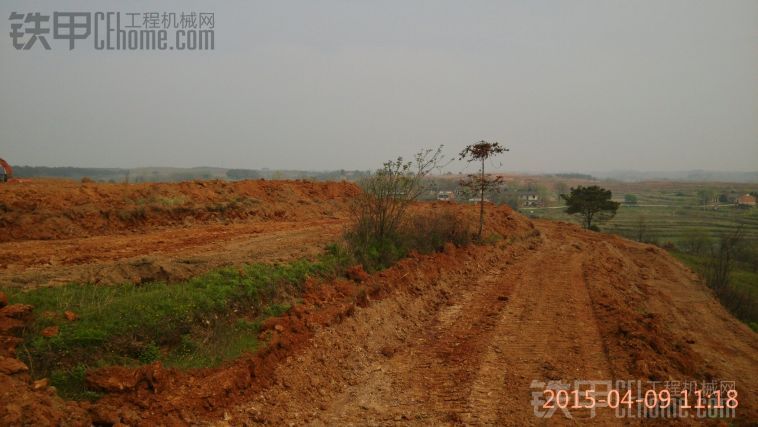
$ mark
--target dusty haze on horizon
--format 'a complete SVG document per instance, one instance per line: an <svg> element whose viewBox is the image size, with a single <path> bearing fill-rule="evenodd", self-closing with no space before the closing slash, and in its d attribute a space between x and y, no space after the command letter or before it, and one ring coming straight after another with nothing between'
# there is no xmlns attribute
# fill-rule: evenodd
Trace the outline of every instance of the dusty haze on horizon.
<svg viewBox="0 0 758 427"><path fill-rule="evenodd" d="M758 1L518 1L498 2L386 1L201 2L157 1L118 2L52 1L5 1L0 6L4 29L0 43L0 156L15 164L55 166L124 167L150 166L309 169L373 169L384 160L443 143L451 157L465 145L480 139L497 140L512 148L496 165L502 171L686 170L691 169L758 171ZM10 43L10 12L88 11L159 12L215 12L215 51L198 52L159 51L105 52L92 49L91 38L70 52L59 40L51 40L52 50L16 51Z"/></svg>

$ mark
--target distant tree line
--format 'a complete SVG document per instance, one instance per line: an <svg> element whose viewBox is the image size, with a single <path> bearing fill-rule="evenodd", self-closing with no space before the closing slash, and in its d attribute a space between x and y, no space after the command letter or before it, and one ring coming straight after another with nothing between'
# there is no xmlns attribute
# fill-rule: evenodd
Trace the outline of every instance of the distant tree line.
<svg viewBox="0 0 758 427"><path fill-rule="evenodd" d="M106 168L58 167L31 166L14 166L14 176L18 178L63 178L77 180L85 178L103 182L123 182L127 181L135 183L146 182L177 182L181 181L225 178L231 180L256 179L262 178L269 179L308 179L320 181L332 181L341 180L356 181L371 174L371 171L347 170L317 171L287 170L247 169L199 168L153 168L142 169Z"/></svg>
<svg viewBox="0 0 758 427"><path fill-rule="evenodd" d="M567 179L578 179L591 180L595 180L596 178L589 174L575 173L555 173L554 176Z"/></svg>
<svg viewBox="0 0 758 427"><path fill-rule="evenodd" d="M257 179L261 177L260 172L256 170L244 169L231 169L227 171L226 176L230 179L234 180L251 179Z"/></svg>
<svg viewBox="0 0 758 427"><path fill-rule="evenodd" d="M89 177L95 179L110 179L116 176L125 176L127 170L115 168L91 168L69 167L55 167L33 166L13 166L14 170L14 177L21 178L46 177L80 179L84 177Z"/></svg>

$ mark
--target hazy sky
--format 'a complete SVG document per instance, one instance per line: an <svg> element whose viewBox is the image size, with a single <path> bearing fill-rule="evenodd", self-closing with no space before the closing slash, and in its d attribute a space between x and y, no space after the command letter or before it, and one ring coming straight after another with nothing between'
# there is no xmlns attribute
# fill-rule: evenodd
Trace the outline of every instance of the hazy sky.
<svg viewBox="0 0 758 427"><path fill-rule="evenodd" d="M451 154L479 139L497 140L512 148L502 159L502 170L535 171L660 170L709 169L758 170L758 0L541 1L314 1L38 1L1 1L3 29L0 44L0 156L15 164L120 167L159 166L215 166L240 168L369 169L396 155L409 155L421 148L445 144ZM110 11L123 12L215 12L216 50L201 52L96 51L90 38L69 52L66 41L50 39L52 50L15 51L10 36L10 12Z"/></svg>

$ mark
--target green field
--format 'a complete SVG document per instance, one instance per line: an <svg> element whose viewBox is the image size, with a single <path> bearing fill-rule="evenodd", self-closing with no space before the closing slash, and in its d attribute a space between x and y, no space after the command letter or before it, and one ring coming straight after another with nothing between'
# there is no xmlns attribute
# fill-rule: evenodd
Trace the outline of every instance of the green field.
<svg viewBox="0 0 758 427"><path fill-rule="evenodd" d="M747 210L723 206L716 210L682 206L659 207L645 206L632 207L622 205L617 214L612 220L599 224L601 230L637 240L641 229L644 240L659 243L671 242L677 245L682 243L690 235L695 232L706 232L714 239L722 233L727 232L742 224L744 228L746 240L758 241L758 209ZM522 211L532 217L544 218L578 223L577 218L564 213L563 209L541 209L531 208Z"/></svg>
<svg viewBox="0 0 758 427"><path fill-rule="evenodd" d="M598 185L611 189L615 200L622 201L625 194L634 194L638 199L637 205L622 204L614 218L598 224L602 231L622 235L628 238L662 244L670 242L678 246L694 235L704 233L714 239L742 224L745 240L758 242L758 208L740 208L734 205L723 204L705 206L699 205L696 194L697 188L688 183L678 188L674 183L663 183L664 189L655 188L656 183L642 184L624 184L599 182ZM565 214L564 210L556 202L555 205L541 208L522 208L522 212L532 217L566 221L579 223L578 218ZM720 191L733 187L726 184L716 184L713 190ZM739 189L747 192L749 187Z"/></svg>

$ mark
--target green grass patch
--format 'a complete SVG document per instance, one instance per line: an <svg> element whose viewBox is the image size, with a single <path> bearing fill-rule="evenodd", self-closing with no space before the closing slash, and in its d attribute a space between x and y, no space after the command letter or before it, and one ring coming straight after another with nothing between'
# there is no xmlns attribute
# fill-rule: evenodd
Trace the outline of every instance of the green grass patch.
<svg viewBox="0 0 758 427"><path fill-rule="evenodd" d="M60 395L73 400L86 400L93 401L98 399L103 394L86 389L85 378L88 367L82 363L67 369L59 369L52 372L50 376L50 384L55 387Z"/></svg>
<svg viewBox="0 0 758 427"><path fill-rule="evenodd" d="M24 340L19 353L29 365L35 378L49 377L64 397L79 399L92 397L83 387L83 373L88 367L115 364L131 366L162 360L166 365L184 368L211 367L259 347L258 337L260 320L287 312L302 292L304 282L309 277L328 279L341 275L353 261L339 246L331 245L324 254L315 260L298 260L281 264L252 264L237 268L222 268L181 283L126 284L113 286L76 284L23 291L16 289L4 289L12 303L31 304L35 306L35 320L23 333ZM59 334L49 339L39 333L48 326L59 326ZM74 321L67 321L62 314L69 309L80 317Z"/></svg>
<svg viewBox="0 0 758 427"><path fill-rule="evenodd" d="M235 359L247 352L253 352L259 348L258 335L260 331L260 322L243 319L222 323L208 333L202 334L187 334L182 336L180 342L162 359L166 366L184 369L199 368L217 366L225 361ZM263 318L268 317L270 312L264 310Z"/></svg>

